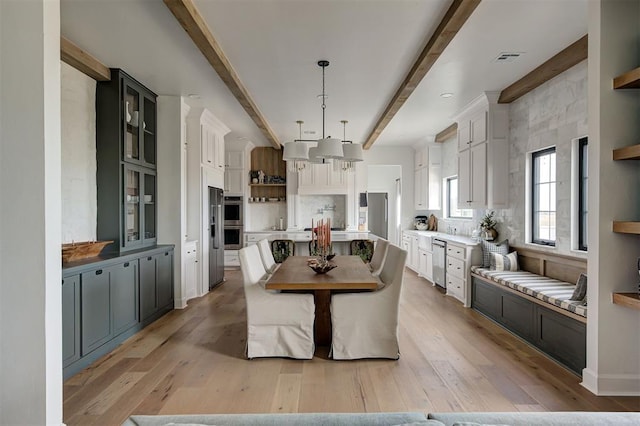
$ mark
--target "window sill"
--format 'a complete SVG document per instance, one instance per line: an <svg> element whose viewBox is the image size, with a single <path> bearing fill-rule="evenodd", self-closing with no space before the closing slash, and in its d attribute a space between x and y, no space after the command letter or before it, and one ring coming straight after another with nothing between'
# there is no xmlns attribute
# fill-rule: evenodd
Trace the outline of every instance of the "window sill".
<svg viewBox="0 0 640 426"><path fill-rule="evenodd" d="M549 245L541 244L530 242L526 242L525 245L537 248L537 249L541 249L556 250L557 248L557 246L553 246Z"/></svg>
<svg viewBox="0 0 640 426"><path fill-rule="evenodd" d="M588 251L581 250L577 249L572 249L569 251L577 257L584 258L586 259L588 256Z"/></svg>

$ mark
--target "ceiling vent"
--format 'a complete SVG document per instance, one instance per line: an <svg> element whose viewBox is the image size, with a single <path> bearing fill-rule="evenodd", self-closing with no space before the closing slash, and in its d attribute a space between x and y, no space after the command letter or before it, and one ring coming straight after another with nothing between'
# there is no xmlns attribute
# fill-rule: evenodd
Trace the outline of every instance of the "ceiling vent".
<svg viewBox="0 0 640 426"><path fill-rule="evenodd" d="M520 56L524 54L524 52L501 52L493 61L493 62L498 63L503 63L512 62L519 58Z"/></svg>

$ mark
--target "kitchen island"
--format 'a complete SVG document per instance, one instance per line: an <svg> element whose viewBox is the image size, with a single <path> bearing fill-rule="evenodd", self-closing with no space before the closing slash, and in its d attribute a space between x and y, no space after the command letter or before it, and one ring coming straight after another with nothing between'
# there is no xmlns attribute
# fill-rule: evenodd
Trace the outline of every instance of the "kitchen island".
<svg viewBox="0 0 640 426"><path fill-rule="evenodd" d="M252 245L265 238L271 241L281 239L287 239L296 242L295 254L302 256L309 256L309 243L311 240L311 231L291 230L284 231L272 230L266 231L247 231L244 233L245 241L245 246ZM349 245L352 240L369 239L376 241L377 237L367 231L347 230L336 230L331 232L331 237L333 249L336 254L344 255L348 255L350 250Z"/></svg>

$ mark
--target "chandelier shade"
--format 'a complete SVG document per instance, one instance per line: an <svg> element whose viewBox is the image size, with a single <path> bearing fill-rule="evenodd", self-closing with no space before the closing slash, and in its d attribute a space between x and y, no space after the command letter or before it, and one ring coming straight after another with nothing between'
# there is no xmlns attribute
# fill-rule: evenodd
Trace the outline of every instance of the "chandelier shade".
<svg viewBox="0 0 640 426"><path fill-rule="evenodd" d="M298 142L289 142L285 143L283 153L283 161L309 160L308 146L306 143Z"/></svg>
<svg viewBox="0 0 640 426"><path fill-rule="evenodd" d="M310 148L309 149L309 163L319 164L323 164L323 159L317 156L318 147L312 147Z"/></svg>
<svg viewBox="0 0 640 426"><path fill-rule="evenodd" d="M343 145L341 139L331 138L325 138L318 141L317 150L317 156L321 158L328 159L342 158L344 154L343 151Z"/></svg>
<svg viewBox="0 0 640 426"><path fill-rule="evenodd" d="M344 143L342 149L343 147L343 156L342 160L345 161L358 162L363 161L363 152L362 145L357 143Z"/></svg>

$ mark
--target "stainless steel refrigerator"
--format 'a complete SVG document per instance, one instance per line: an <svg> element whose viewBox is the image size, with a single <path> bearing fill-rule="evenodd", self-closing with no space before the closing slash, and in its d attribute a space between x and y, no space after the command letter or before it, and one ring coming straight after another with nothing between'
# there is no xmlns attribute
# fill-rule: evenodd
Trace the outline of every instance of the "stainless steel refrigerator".
<svg viewBox="0 0 640 426"><path fill-rule="evenodd" d="M224 235L223 228L224 224L223 209L224 203L223 190L218 188L209 187L209 205L210 227L209 256L209 289L212 289L223 281L224 277Z"/></svg>
<svg viewBox="0 0 640 426"><path fill-rule="evenodd" d="M367 193L368 203L368 219L369 231L376 236L386 239L388 238L388 193Z"/></svg>

